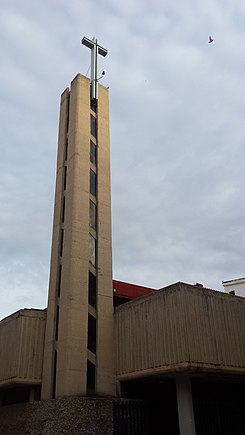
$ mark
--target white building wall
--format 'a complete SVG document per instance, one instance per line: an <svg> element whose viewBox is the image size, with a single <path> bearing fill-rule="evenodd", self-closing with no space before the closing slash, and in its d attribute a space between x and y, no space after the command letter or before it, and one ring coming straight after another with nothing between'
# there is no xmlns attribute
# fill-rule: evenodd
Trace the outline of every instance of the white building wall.
<svg viewBox="0 0 245 435"><path fill-rule="evenodd" d="M245 277L243 278L242 278L226 281L222 281L222 284L226 293L229 293L234 292L234 294L238 296L245 297Z"/></svg>

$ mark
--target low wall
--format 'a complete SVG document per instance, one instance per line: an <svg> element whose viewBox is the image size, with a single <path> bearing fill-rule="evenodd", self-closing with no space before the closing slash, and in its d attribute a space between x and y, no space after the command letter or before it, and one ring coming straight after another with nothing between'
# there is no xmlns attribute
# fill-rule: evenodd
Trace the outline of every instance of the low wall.
<svg viewBox="0 0 245 435"><path fill-rule="evenodd" d="M97 434L109 435L113 435L113 406L114 400L106 398L89 398L77 397L71 397L7 406L0 407L0 435L24 435L27 430L33 435L58 435L65 434L82 435L80 434L93 435Z"/></svg>

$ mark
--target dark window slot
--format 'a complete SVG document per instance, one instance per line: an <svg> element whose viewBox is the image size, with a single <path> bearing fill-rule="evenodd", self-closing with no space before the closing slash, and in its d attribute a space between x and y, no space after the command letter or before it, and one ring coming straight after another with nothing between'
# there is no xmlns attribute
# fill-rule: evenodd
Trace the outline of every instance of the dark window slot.
<svg viewBox="0 0 245 435"><path fill-rule="evenodd" d="M64 175L63 186L65 192L67 185L67 166L64 166Z"/></svg>
<svg viewBox="0 0 245 435"><path fill-rule="evenodd" d="M70 95L67 100L67 111L66 126L66 132L68 132L69 128L69 113L70 99Z"/></svg>
<svg viewBox="0 0 245 435"><path fill-rule="evenodd" d="M63 197L62 212L62 223L64 223L65 217L65 197Z"/></svg>
<svg viewBox="0 0 245 435"><path fill-rule="evenodd" d="M94 202L90 200L90 206L89 215L90 227L96 231L97 218L96 215L96 204L92 203Z"/></svg>
<svg viewBox="0 0 245 435"><path fill-rule="evenodd" d="M97 160L97 149L95 144L91 141L90 142L90 162L96 166Z"/></svg>
<svg viewBox="0 0 245 435"><path fill-rule="evenodd" d="M90 116L91 128L91 133L96 139L97 137L97 121L95 117L91 114Z"/></svg>
<svg viewBox="0 0 245 435"><path fill-rule="evenodd" d="M90 193L96 197L96 193L97 183L96 174L91 168L90 171Z"/></svg>
<svg viewBox="0 0 245 435"><path fill-rule="evenodd" d="M55 339L58 340L58 336L59 322L59 307L57 304L56 315L56 326L55 335Z"/></svg>
<svg viewBox="0 0 245 435"><path fill-rule="evenodd" d="M96 320L94 316L92 316L89 312L88 317L88 349L95 354L96 354Z"/></svg>
<svg viewBox="0 0 245 435"><path fill-rule="evenodd" d="M62 258L63 251L63 247L64 233L64 229L61 229L60 238L60 255Z"/></svg>
<svg viewBox="0 0 245 435"><path fill-rule="evenodd" d="M95 365L88 360L87 361L87 394L93 395L95 392Z"/></svg>
<svg viewBox="0 0 245 435"><path fill-rule="evenodd" d="M96 276L92 273L89 270L89 304L96 309Z"/></svg>
<svg viewBox="0 0 245 435"><path fill-rule="evenodd" d="M66 139L65 146L65 160L67 160L68 154L68 139Z"/></svg>
<svg viewBox="0 0 245 435"><path fill-rule="evenodd" d="M62 270L62 266L60 263L58 271L57 285L57 289L58 297L60 296L61 284L61 276Z"/></svg>
<svg viewBox="0 0 245 435"><path fill-rule="evenodd" d="M55 350L54 355L53 372L53 388L52 395L54 399L56 396L56 381L57 365L57 350Z"/></svg>
<svg viewBox="0 0 245 435"><path fill-rule="evenodd" d="M89 244L89 260L94 267L96 267L96 241L94 237L90 235Z"/></svg>

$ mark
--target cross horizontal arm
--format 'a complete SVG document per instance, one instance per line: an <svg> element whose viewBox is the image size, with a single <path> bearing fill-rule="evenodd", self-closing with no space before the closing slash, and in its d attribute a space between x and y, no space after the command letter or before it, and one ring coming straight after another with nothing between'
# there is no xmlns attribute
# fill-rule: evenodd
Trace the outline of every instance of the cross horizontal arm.
<svg viewBox="0 0 245 435"><path fill-rule="evenodd" d="M96 42L85 37L83 37L82 41L81 39L81 44L86 46L91 49L96 45ZM104 57L108 54L108 50L104 48L97 44L98 53Z"/></svg>

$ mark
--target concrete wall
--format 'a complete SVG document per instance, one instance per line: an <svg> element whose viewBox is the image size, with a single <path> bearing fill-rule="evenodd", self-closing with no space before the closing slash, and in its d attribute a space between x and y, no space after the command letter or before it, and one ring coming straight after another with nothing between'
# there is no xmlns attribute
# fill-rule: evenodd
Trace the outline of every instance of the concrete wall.
<svg viewBox="0 0 245 435"><path fill-rule="evenodd" d="M56 399L10 406L5 406L0 409L0 434L9 435L23 435L28 429L32 435L63 435L71 434L78 435L82 434L87 435L99 435L97 434L109 435L113 433L113 401L108 399L98 399L79 397L70 397L68 398Z"/></svg>
<svg viewBox="0 0 245 435"><path fill-rule="evenodd" d="M245 344L244 340L245 332L245 299L222 293L181 283L177 283L156 293L118 307L116 311L117 357L117 376L119 380L123 380L157 374L173 373L186 370L225 373L245 373Z"/></svg>
<svg viewBox="0 0 245 435"><path fill-rule="evenodd" d="M46 312L42 310L29 309L25 309L19 311L4 319L0 323L0 354L1 358L0 365L0 387L15 383L24 384L40 384L42 377L43 351L46 319Z"/></svg>
<svg viewBox="0 0 245 435"><path fill-rule="evenodd" d="M97 314L97 349L96 362L97 366L96 379L96 388L97 394L106 395L115 395L115 377L114 354L114 320L113 297L112 270L112 250L111 215L111 193L110 170L110 142L109 119L109 99L108 90L99 84L99 94L97 119L98 125L98 140L97 144L98 152L97 175L98 184L97 185L97 221Z"/></svg>
<svg viewBox="0 0 245 435"><path fill-rule="evenodd" d="M65 153L67 137L67 124L69 109L69 97L70 93L68 88L61 94L58 141L57 164L55 198L53 222L52 244L49 283L48 305L47 316L45 340L42 387L42 394L44 398L48 398L52 397L53 383L54 383L53 374L54 361L56 317L57 315L57 289L59 278L59 273L60 259L59 255L60 249L60 238L62 206L64 179L64 169ZM62 269L60 289L67 284L64 279L64 265L61 263ZM65 208L69 207L68 203Z"/></svg>
<svg viewBox="0 0 245 435"><path fill-rule="evenodd" d="M102 396L115 394L115 375L113 362L114 348L114 323L112 275L111 216L110 166L109 112L108 90L100 85L97 114L91 109L90 94L90 80L79 73L72 81L70 90L64 91L61 98L58 149L57 170L50 276L47 320L43 370L42 399L67 395L87 394L87 361L94 365L96 372L94 386L95 393ZM97 332L95 353L88 349L88 312L93 318ZM88 295L89 287L89 271L96 277L97 285L96 291L97 301L96 309L89 305ZM97 209L97 229L91 228L89 216L90 199ZM95 166L90 160L90 140L97 146L97 163ZM97 176L97 191L94 195L90 188L90 170ZM90 241L96 244L96 262L90 256ZM93 136L91 130L91 114L97 125L97 137Z"/></svg>

